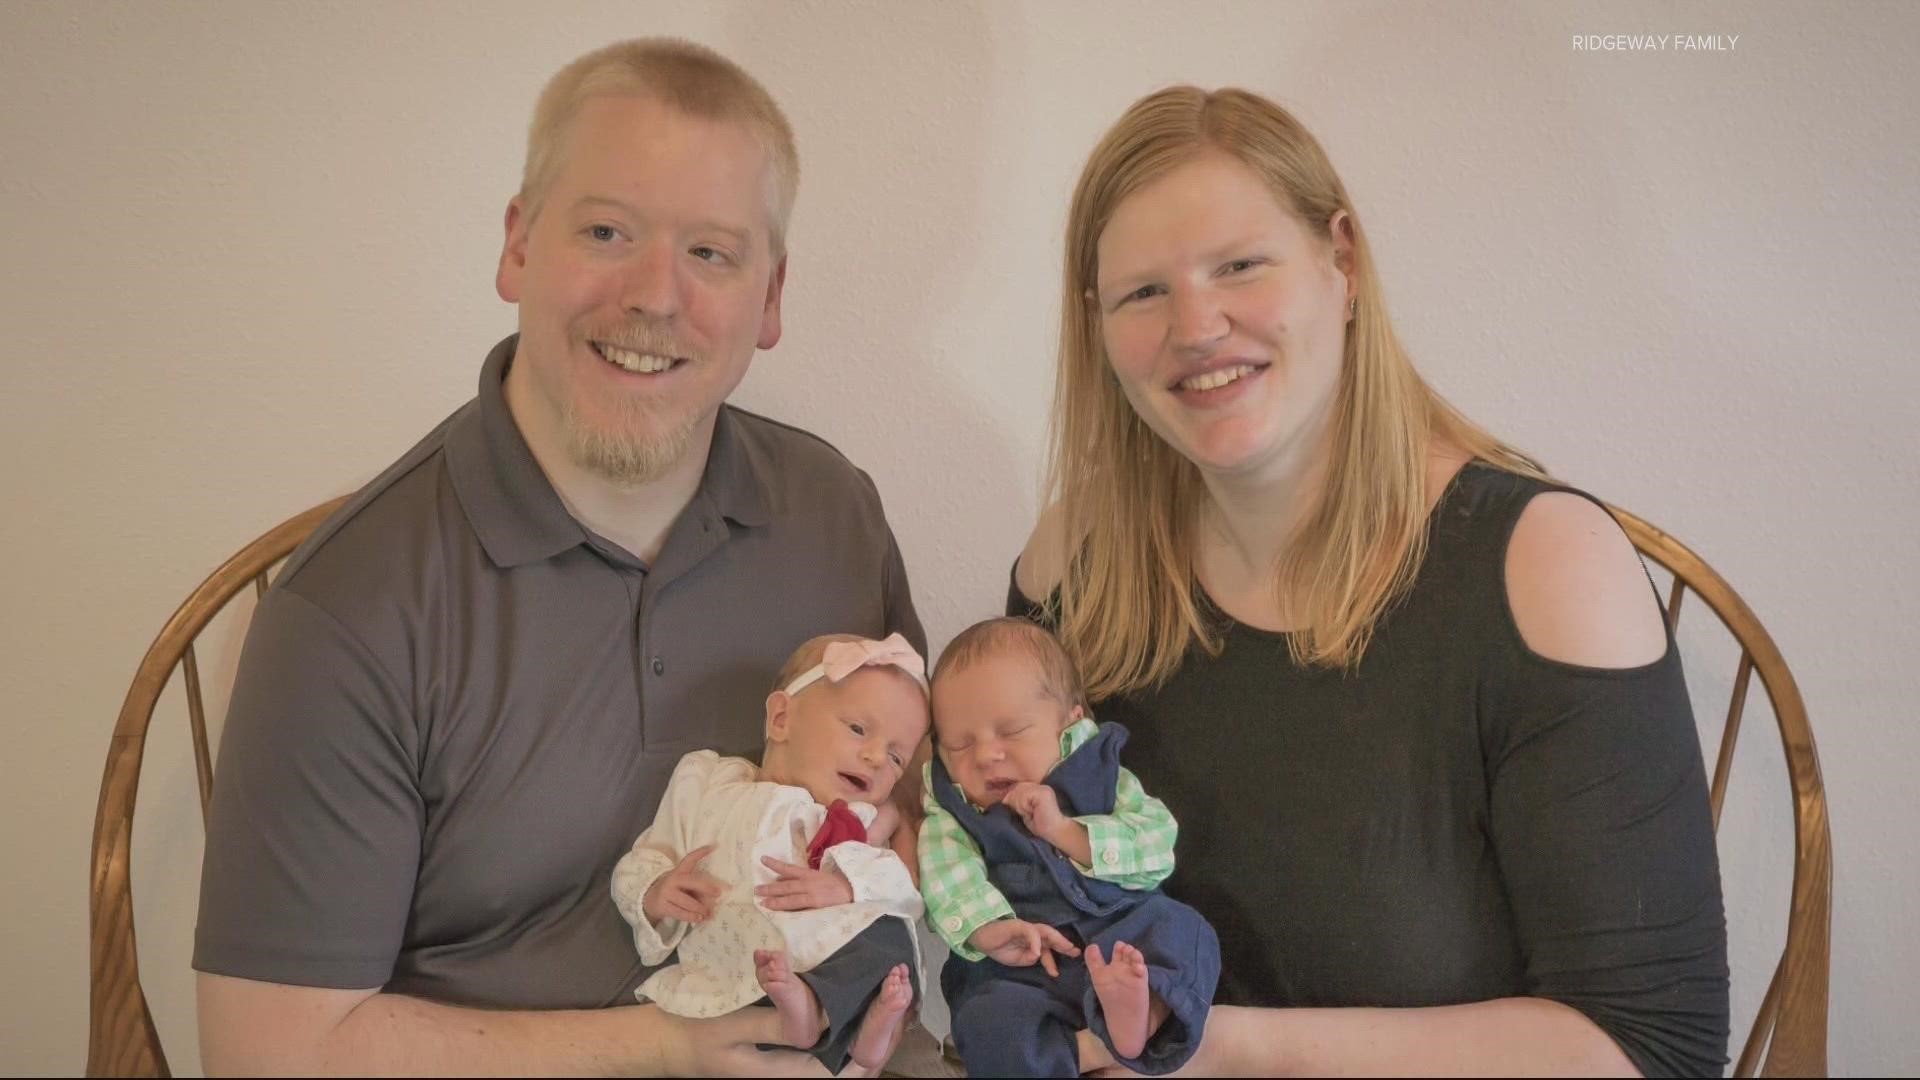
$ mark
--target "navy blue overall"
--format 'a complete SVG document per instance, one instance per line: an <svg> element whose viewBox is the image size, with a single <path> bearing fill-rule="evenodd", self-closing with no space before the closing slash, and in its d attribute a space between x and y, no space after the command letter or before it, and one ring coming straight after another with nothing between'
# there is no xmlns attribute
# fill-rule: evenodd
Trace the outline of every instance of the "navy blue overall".
<svg viewBox="0 0 1920 1080"><path fill-rule="evenodd" d="M958 790L937 754L932 763L933 790L940 805L958 820L981 848L991 880L1022 920L1051 925L1079 947L1096 943L1110 960L1114 943L1124 941L1139 949L1147 963L1150 989L1171 1012L1137 1059L1115 1058L1137 1073L1162 1074L1183 1066L1198 1046L1219 973L1219 947L1213 928L1194 910L1155 891L1135 891L1082 875L1051 843L1035 838L1005 804L977 811ZM942 987L950 1007L956 1047L970 1076L1078 1076L1077 1030L1089 1029L1113 1049L1083 958L1059 957L1060 977L1052 979L1041 966L1007 967L989 958L971 961L951 954L942 970ZM1063 813L1072 818L1113 812L1121 751L1128 735L1121 725L1105 722L1097 735L1054 767L1044 782L1056 792Z"/></svg>

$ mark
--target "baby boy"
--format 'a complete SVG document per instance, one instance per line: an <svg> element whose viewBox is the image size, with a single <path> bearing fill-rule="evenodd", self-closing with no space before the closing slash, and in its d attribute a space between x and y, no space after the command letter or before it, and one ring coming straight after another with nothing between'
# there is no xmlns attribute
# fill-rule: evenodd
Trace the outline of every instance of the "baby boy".
<svg viewBox="0 0 1920 1080"><path fill-rule="evenodd" d="M1198 913L1156 891L1174 866L1175 821L1118 761L1127 733L1118 725L1093 723L1073 664L1050 633L1026 620L996 618L964 630L943 652L931 681L936 755L928 765L918 855L929 922L954 952L941 973L956 1045L970 1076L1077 1076L1077 1031L1091 1029L1119 1063L1136 1072L1161 1075L1185 1064L1199 1044L1220 968L1217 937Z"/></svg>

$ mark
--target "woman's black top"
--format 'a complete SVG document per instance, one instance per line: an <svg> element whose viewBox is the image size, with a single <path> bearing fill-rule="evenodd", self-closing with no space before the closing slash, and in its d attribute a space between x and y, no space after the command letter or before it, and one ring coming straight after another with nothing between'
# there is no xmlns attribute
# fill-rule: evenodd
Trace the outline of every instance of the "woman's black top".
<svg viewBox="0 0 1920 1080"><path fill-rule="evenodd" d="M1505 597L1507 543L1525 505L1538 492L1563 489L1475 463L1462 470L1429 517L1429 552L1410 591L1384 618L1355 672L1299 667L1289 657L1286 635L1240 625L1200 598L1224 634L1220 656L1194 647L1164 687L1095 704L1097 714L1131 729L1125 763L1179 820L1178 864L1164 891L1198 909L1219 932L1223 964L1217 1003L1263 1006L1432 1006L1517 996L1549 998L1580 1010L1617 1041L1644 1075L1718 1075L1725 1064L1729 1017L1724 909L1700 750L1676 647L1645 668L1595 669L1545 659L1523 644ZM1014 585L1008 613L1046 618Z"/></svg>

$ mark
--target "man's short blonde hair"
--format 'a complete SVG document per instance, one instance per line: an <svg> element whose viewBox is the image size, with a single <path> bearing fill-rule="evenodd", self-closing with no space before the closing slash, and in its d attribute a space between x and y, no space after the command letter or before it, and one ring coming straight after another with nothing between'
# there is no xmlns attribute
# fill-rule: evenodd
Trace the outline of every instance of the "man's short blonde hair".
<svg viewBox="0 0 1920 1080"><path fill-rule="evenodd" d="M644 38L615 43L580 57L559 71L546 85L537 103L530 128L520 196L529 218L535 215L563 163L565 140L572 121L586 100L600 96L650 97L698 120L742 122L752 129L768 153L773 253L783 255L786 229L797 193L799 166L793 133L785 115L763 86L736 64L704 46L674 38Z"/></svg>

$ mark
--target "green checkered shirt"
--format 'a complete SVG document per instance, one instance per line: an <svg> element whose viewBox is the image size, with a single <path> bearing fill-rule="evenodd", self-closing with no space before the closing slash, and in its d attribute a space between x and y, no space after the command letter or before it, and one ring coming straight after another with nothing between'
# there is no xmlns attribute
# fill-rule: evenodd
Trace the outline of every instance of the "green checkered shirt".
<svg viewBox="0 0 1920 1080"><path fill-rule="evenodd" d="M937 803L929 761L923 776L925 819L919 830L918 854L929 923L956 953L967 960L979 960L985 955L966 942L981 925L1016 914L1004 896L991 884L981 849L956 818ZM1073 818L1087 829L1096 867L1075 865L1082 874L1134 890L1152 890L1173 872L1177 824L1161 800L1147 795L1136 777L1122 766L1118 773L1114 813ZM1082 718L1061 733L1060 754L1062 760L1097 735L1098 727L1091 718Z"/></svg>

